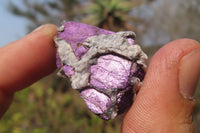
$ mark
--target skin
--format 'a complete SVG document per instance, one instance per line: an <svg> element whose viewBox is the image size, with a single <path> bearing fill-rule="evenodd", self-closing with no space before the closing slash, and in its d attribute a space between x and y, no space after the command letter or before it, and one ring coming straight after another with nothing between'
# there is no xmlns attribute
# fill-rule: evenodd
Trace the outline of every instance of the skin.
<svg viewBox="0 0 200 133"><path fill-rule="evenodd" d="M121 132L126 133L169 133L187 133L194 132L194 128L192 122L192 116L195 104L194 100L192 99L200 73L200 44L196 41L189 39L180 39L171 42L162 47L152 58L148 67L148 70L141 88L132 106L125 116L121 128ZM34 31L23 38L0 48L0 119L12 103L14 93L30 85L38 80L54 71L56 68L55 61L56 49L54 45L53 38L56 35L57 29L56 25L47 24Z"/></svg>

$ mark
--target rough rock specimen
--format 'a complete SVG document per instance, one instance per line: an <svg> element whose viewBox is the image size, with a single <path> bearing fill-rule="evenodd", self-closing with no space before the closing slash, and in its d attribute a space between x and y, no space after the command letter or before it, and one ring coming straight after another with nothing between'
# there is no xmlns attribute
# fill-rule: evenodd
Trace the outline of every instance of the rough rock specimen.
<svg viewBox="0 0 200 133"><path fill-rule="evenodd" d="M81 93L81 97L83 98L87 105L90 110L103 119L107 120L115 118L118 115L123 113L129 109L133 102L133 98L136 92L140 86L145 75L145 71L146 67L145 62L147 58L146 54L142 51L139 45L134 44L135 34L134 32L130 31L113 32L105 30L92 26L81 23L73 22L65 22L58 30L58 34L55 38L55 42L57 47L57 66L59 70L58 74L71 80L71 84L73 89L77 89Z"/></svg>

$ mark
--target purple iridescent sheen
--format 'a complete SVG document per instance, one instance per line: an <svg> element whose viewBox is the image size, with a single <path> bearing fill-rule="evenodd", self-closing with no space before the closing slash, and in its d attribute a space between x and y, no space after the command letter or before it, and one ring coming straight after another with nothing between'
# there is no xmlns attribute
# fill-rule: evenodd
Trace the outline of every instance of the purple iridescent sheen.
<svg viewBox="0 0 200 133"><path fill-rule="evenodd" d="M73 22L66 22L58 29L58 35L55 39L56 44L58 48L58 52L56 55L56 62L57 66L60 70L59 74L65 77L69 77L72 82L72 87L80 91L81 95L89 109L96 114L101 118L107 120L114 118L118 115L123 113L129 109L133 102L134 92L137 88L136 87L140 86L145 74L144 68L146 67L145 63L147 56L143 52L138 45L134 44L135 33L128 31L117 33L96 27L81 23Z"/></svg>
<svg viewBox="0 0 200 133"><path fill-rule="evenodd" d="M63 69L64 71L66 76L70 77L74 75L73 67L65 65L64 64Z"/></svg>
<svg viewBox="0 0 200 133"><path fill-rule="evenodd" d="M78 58L80 59L82 55L88 51L83 47L82 46L81 50L77 50L78 47L82 45L79 44L83 43L84 40L91 36L105 34L111 34L115 33L107 30L101 29L97 27L81 23L73 22L67 22L63 24L64 28L64 32L58 32L58 35L60 39L63 39L67 41L71 46L77 57Z"/></svg>
<svg viewBox="0 0 200 133"><path fill-rule="evenodd" d="M94 86L98 88L104 89L117 88L126 88L124 87L128 86L129 82L130 71L132 62L121 58L120 57L109 54L110 55L105 55L98 58L97 63L96 65L92 65L90 68L91 75L90 78L90 83Z"/></svg>
<svg viewBox="0 0 200 133"><path fill-rule="evenodd" d="M81 92L81 97L83 98L87 105L91 110L93 112L96 114L101 114L105 111L107 110L107 109L110 105L110 98L104 94L97 91L97 90L90 88L88 89L86 89Z"/></svg>
<svg viewBox="0 0 200 133"><path fill-rule="evenodd" d="M93 26L81 23L75 22L67 22L63 24L64 28L64 32L58 32L58 36L59 38L64 40L70 44L77 58L80 59L87 51L87 50L82 44L84 40L91 36L105 34L113 34L114 32L98 28L98 27ZM59 57L58 52L57 55L57 67L60 68L61 68L60 58ZM65 71L65 68L64 71L66 75L66 76L71 75L71 73L71 71ZM66 67L68 66L66 65L65 65Z"/></svg>
<svg viewBox="0 0 200 133"><path fill-rule="evenodd" d="M127 39L129 44L133 45L134 44L134 40L130 38Z"/></svg>

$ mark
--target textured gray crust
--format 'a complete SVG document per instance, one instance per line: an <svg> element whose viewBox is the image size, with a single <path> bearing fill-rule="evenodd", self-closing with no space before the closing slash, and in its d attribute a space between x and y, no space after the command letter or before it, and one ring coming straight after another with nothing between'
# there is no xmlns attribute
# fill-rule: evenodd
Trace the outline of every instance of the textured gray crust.
<svg viewBox="0 0 200 133"><path fill-rule="evenodd" d="M73 51L69 43L68 43L64 40L62 40L57 37L54 38L56 44L58 48L59 57L60 57L62 63L63 63L74 68L74 74L71 79L73 89L81 89L90 86L89 81L90 74L89 70L90 66L96 64L99 55L105 55L110 53L119 55L138 64L142 66L145 71L146 67L145 62L147 60L147 56L141 49L139 45L133 44L135 45L130 45L128 42L127 38L131 38L134 39L135 37L135 33L131 31L121 31L123 32L118 32L114 34L105 35L93 36L88 38L83 42L83 46L87 48L88 50L86 54L79 60L78 60ZM138 82L136 78L132 80L132 81L134 85L134 82Z"/></svg>

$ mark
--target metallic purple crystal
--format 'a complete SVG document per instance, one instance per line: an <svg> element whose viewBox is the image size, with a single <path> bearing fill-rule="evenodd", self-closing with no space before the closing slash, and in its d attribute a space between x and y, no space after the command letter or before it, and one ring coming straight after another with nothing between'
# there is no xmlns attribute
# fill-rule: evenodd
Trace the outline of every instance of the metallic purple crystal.
<svg viewBox="0 0 200 133"><path fill-rule="evenodd" d="M130 38L127 39L129 44L133 45L134 44L134 40Z"/></svg>
<svg viewBox="0 0 200 133"><path fill-rule="evenodd" d="M91 36L105 34L113 34L114 32L109 31L102 29L101 29L97 27L85 24L76 22L67 22L62 25L64 29L61 28L61 32L58 32L58 34L59 38L67 41L71 46L77 57L78 58L80 59L81 56L86 53L87 50L83 47L82 46L81 50L77 50L77 49L81 43L83 43L84 40ZM63 33L62 30L64 31Z"/></svg>
<svg viewBox="0 0 200 133"><path fill-rule="evenodd" d="M64 64L63 69L64 71L66 76L70 77L74 75L74 72L73 67L65 65Z"/></svg>
<svg viewBox="0 0 200 133"><path fill-rule="evenodd" d="M87 105L91 110L93 112L96 114L103 114L103 112L107 110L109 108L110 104L110 98L104 94L99 92L100 91L94 90L96 89L88 88L90 89L86 89L81 92L81 97L83 98Z"/></svg>
<svg viewBox="0 0 200 133"><path fill-rule="evenodd" d="M114 32L109 31L93 26L81 23L73 22L65 22L60 28L58 34L59 38L64 40L70 44L77 58L80 59L87 51L87 50L82 44L84 40L91 36L105 34L113 34ZM61 66L60 59L58 53L57 54L57 66L60 70ZM65 76L71 75L70 71L65 71L64 69Z"/></svg>
<svg viewBox="0 0 200 133"><path fill-rule="evenodd" d="M145 69L146 67L145 62L147 59L147 57L138 45L134 44L135 35L132 31L117 32L117 33L105 30L92 26L80 23L74 22L65 22L58 30L58 35L55 39L55 42L58 48L57 59L57 66L60 70L59 75L70 78L72 83L72 87L80 91L81 95L89 109L101 118L107 120L112 119L128 110L131 105L133 101L134 93L142 83L142 81L145 75Z"/></svg>
<svg viewBox="0 0 200 133"><path fill-rule="evenodd" d="M97 61L97 64L90 67L91 76L90 77L90 84L98 88L105 89L116 88L120 89L121 88L125 88L129 83L129 79L131 67L132 62L121 58L120 57L109 54L109 55L100 56Z"/></svg>
<svg viewBox="0 0 200 133"><path fill-rule="evenodd" d="M87 52L87 49L82 45L78 47L75 49L75 51L77 58L81 59L80 58Z"/></svg>

